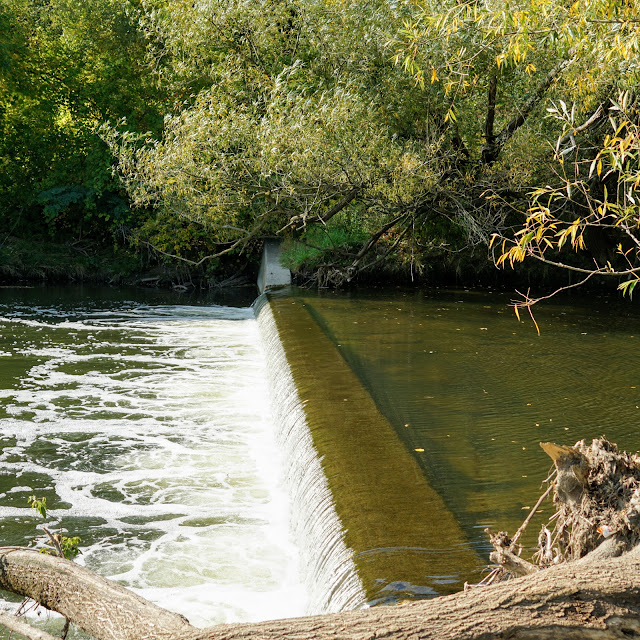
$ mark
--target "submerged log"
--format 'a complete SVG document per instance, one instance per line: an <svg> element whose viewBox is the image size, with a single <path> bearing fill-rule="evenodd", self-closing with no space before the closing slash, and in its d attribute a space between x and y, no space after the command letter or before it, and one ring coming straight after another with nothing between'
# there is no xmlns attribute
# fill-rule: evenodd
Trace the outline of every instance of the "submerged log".
<svg viewBox="0 0 640 640"><path fill-rule="evenodd" d="M99 640L246 640L372 640L383 637L389 640L411 640L572 639L612 639L640 637L640 549L637 525L640 501L640 459L616 451L615 446L603 440L567 448L551 446L557 471L554 495L556 506L554 536L541 535L541 550L531 563L520 558L515 547L522 528L512 538L502 533L493 536L498 561L505 562L506 574L519 572L527 575L431 600L326 615L248 624L221 625L202 629L195 628L181 616L162 609L119 586L70 561L18 548L0 548L0 588L27 596L60 613ZM31 638L44 638L38 630L31 634L19 631Z"/></svg>

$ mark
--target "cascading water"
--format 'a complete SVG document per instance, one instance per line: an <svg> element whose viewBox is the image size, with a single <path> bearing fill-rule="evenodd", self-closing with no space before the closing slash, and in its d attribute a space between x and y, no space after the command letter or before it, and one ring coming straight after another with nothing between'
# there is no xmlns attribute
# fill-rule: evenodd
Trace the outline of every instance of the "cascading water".
<svg viewBox="0 0 640 640"><path fill-rule="evenodd" d="M93 301L87 306L45 308L13 303L0 305L0 539L3 544L27 544L37 533L38 518L27 504L28 495L47 496L51 516L82 540L79 561L161 605L181 613L196 625L296 616L307 612L307 595L298 578L298 552L291 542L288 501L281 482L283 463L273 436L263 351L253 311L249 308L152 306L124 302L99 309Z"/></svg>
<svg viewBox="0 0 640 640"><path fill-rule="evenodd" d="M269 359L274 366L272 387L276 388L284 427L282 439L289 459L299 462L289 479L294 489L294 506L304 510L299 518L309 550L305 565L313 565L314 581L327 588L321 605L335 609L394 602L405 599L431 597L448 591L460 575L467 575L477 567L479 559L467 543L458 523L429 483L413 457L341 354L342 345L332 341L315 316L313 307L300 299L300 292L293 290L280 294L268 294L269 303L260 310L259 316L266 333L271 332ZM444 540L446 552L431 545L433 539Z"/></svg>
<svg viewBox="0 0 640 640"><path fill-rule="evenodd" d="M256 304L256 311L266 350L272 401L278 424L278 439L287 461L287 481L293 506L292 521L295 539L300 546L304 579L310 596L309 613L335 612L360 607L366 603L366 597L352 558L353 552L345 545L342 526L334 507L333 498L306 422L306 417L267 298L263 295Z"/></svg>

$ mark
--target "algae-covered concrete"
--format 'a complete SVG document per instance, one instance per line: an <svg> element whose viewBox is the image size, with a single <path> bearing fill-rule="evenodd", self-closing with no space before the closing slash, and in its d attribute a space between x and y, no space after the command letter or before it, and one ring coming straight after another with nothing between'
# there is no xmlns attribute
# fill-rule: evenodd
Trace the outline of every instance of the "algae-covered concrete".
<svg viewBox="0 0 640 640"><path fill-rule="evenodd" d="M345 544L354 551L353 559L366 592L367 600L373 602L401 597L439 595L457 590L464 578L474 575L481 561L472 549L458 523L438 494L430 485L421 469L346 362L305 308L305 303L295 298L273 296L270 304L306 415L309 427L335 501L335 507L345 529Z"/></svg>

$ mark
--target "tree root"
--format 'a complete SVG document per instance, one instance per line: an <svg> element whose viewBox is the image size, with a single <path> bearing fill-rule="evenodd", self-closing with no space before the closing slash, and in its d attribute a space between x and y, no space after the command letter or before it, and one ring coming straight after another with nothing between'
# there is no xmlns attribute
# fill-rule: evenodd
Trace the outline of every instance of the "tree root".
<svg viewBox="0 0 640 640"><path fill-rule="evenodd" d="M577 560L591 555L600 560L618 556L636 546L640 540L640 456L619 452L615 444L603 439L594 439L590 445L581 440L571 447L549 443L540 443L543 449L554 461L555 471L548 479L549 485L512 539L504 532L493 533L487 530L495 550L489 558L503 569L503 577L526 575L554 565ZM552 490L556 511L541 529L537 549L530 563L519 557L522 551L516 543L536 511ZM552 531L546 526L554 523Z"/></svg>

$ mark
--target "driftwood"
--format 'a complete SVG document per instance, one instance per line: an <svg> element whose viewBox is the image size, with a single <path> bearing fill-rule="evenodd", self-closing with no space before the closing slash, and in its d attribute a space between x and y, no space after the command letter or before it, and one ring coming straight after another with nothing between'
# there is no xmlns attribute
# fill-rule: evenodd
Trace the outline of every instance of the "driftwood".
<svg viewBox="0 0 640 640"><path fill-rule="evenodd" d="M524 528L511 538L504 532L493 535L495 549L493 561L499 563L496 583L439 598L395 606L383 606L337 614L250 624L223 625L202 629L193 628L183 617L159 608L120 586L66 560L18 548L0 548L0 588L28 596L63 615L99 640L173 639L178 640L294 640L372 640L383 637L389 640L469 640L554 638L607 639L640 637L640 549L638 538L640 459L617 451L614 445L602 439L589 446L579 442L573 447L544 446L554 460L557 473L552 483L557 511L552 517L553 531L544 526L537 552L530 561L521 558L517 541ZM31 634L20 631L29 637L50 640L37 629ZM504 580L508 575L520 572L526 576Z"/></svg>
<svg viewBox="0 0 640 640"><path fill-rule="evenodd" d="M614 444L603 438L593 440L589 446L582 440L571 447L541 442L543 449L554 461L555 471L549 478L549 485L517 533L511 539L504 530L495 534L487 530L495 550L489 558L499 566L495 569L503 577L527 575L551 566L580 559L588 555L594 560L615 557L636 547L640 541L640 456L619 452ZM516 543L544 498L552 491L556 511L547 524L543 525L538 538L538 548L530 563L520 557L522 550ZM546 527L553 522L553 530Z"/></svg>

